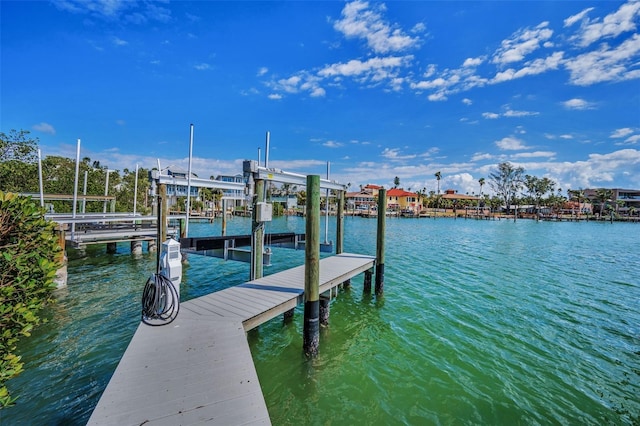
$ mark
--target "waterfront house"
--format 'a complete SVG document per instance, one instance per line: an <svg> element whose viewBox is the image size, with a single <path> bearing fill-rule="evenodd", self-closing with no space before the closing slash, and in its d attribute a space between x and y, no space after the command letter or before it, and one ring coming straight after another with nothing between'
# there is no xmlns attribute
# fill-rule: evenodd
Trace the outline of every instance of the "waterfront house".
<svg viewBox="0 0 640 426"><path fill-rule="evenodd" d="M346 195L346 205L348 210L368 210L375 207L379 190L383 188L382 186L368 184L365 186L361 186L360 191L354 192L348 192Z"/></svg>
<svg viewBox="0 0 640 426"><path fill-rule="evenodd" d="M392 188L387 191L387 208L391 211L398 211L418 213L420 212L422 206L419 202L419 195L415 193L396 188Z"/></svg>

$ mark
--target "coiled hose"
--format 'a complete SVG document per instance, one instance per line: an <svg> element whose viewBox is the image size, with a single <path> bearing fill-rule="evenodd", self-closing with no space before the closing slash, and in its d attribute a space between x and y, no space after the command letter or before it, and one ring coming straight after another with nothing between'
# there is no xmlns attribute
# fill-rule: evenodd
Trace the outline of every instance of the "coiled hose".
<svg viewBox="0 0 640 426"><path fill-rule="evenodd" d="M179 310L179 296L175 287L170 279L159 273L151 275L147 281L144 288L142 298L142 322L151 326L157 326L169 324L177 317Z"/></svg>

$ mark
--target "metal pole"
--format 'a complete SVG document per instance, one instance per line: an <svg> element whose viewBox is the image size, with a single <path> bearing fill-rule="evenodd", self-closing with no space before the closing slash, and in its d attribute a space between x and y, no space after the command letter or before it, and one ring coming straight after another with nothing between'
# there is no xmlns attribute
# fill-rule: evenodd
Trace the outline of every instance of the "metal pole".
<svg viewBox="0 0 640 426"><path fill-rule="evenodd" d="M320 177L317 175L308 175L307 179L306 220L305 263L305 295L303 341L303 352L309 357L314 357L318 355L319 339L319 285L320 273L319 262L320 252L319 248L320 220Z"/></svg>
<svg viewBox="0 0 640 426"><path fill-rule="evenodd" d="M72 217L75 219L77 211L77 204L78 182L79 166L80 154L80 150L81 140L77 139L76 163L75 172L74 194L73 199L73 213ZM71 238L74 239L75 235L75 220L72 225L72 234Z"/></svg>
<svg viewBox="0 0 640 426"><path fill-rule="evenodd" d="M377 229L376 262L375 295L381 295L384 290L384 274L385 252L386 212L387 201L385 188L379 190L378 208Z"/></svg>
<svg viewBox="0 0 640 426"><path fill-rule="evenodd" d="M186 212L185 233L185 237L189 236L188 235L188 231L190 210L191 183L192 156L193 142L194 125L190 123L190 142L189 149L188 172L188 176L187 195Z"/></svg>
<svg viewBox="0 0 640 426"><path fill-rule="evenodd" d="M265 162L265 168L268 168L269 159L270 139L270 133L268 130L266 133L266 143Z"/></svg>
<svg viewBox="0 0 640 426"><path fill-rule="evenodd" d="M329 199L330 191L327 187L326 191L325 210L326 208L325 215L325 238L324 242L328 245L328 239L329 217ZM327 180L331 179L330 178L330 162L327 161Z"/></svg>
<svg viewBox="0 0 640 426"><path fill-rule="evenodd" d="M88 175L88 171L85 170L84 176L83 193L84 197L83 198L82 211L83 215L86 211L86 197L87 189Z"/></svg>
<svg viewBox="0 0 640 426"><path fill-rule="evenodd" d="M42 150L38 149L38 161L39 181L40 203L40 207L44 207L44 200L43 183L42 164L41 155L41 151Z"/></svg>
<svg viewBox="0 0 640 426"><path fill-rule="evenodd" d="M160 228L160 245L166 240L167 236L167 219L168 207L166 185L164 184L158 184L158 190L159 204L161 212L159 216L161 219L158 224ZM160 251L161 247L158 247L157 250Z"/></svg>
<svg viewBox="0 0 640 426"><path fill-rule="evenodd" d="M135 216L137 209L137 195L138 179L138 175L139 167L137 163L136 164L135 180L134 185L134 192L133 211L133 215Z"/></svg>
<svg viewBox="0 0 640 426"><path fill-rule="evenodd" d="M111 171L112 170L107 169L106 172L105 191L104 196L105 194L105 199L103 203L103 213L106 213L107 209L107 202L106 197L108 196L109 182L109 175Z"/></svg>

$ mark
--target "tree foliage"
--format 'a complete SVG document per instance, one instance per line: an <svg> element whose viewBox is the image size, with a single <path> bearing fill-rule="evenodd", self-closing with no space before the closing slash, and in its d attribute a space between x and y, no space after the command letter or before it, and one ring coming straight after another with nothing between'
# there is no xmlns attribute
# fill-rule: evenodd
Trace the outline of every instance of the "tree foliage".
<svg viewBox="0 0 640 426"><path fill-rule="evenodd" d="M489 174L491 188L495 191L496 195L503 200L506 208L509 209L516 199L517 195L523 184L523 180L524 168L514 166L508 162L499 163L497 170Z"/></svg>
<svg viewBox="0 0 640 426"><path fill-rule="evenodd" d="M35 192L38 188L37 159L38 139L33 139L29 137L30 132L22 130L18 131L12 130L7 134L0 132L0 190L18 192Z"/></svg>
<svg viewBox="0 0 640 426"><path fill-rule="evenodd" d="M30 198L0 191L0 408L10 405L15 401L8 393L5 382L20 373L23 367L20 357L14 353L17 342L21 336L29 336L33 328L41 322L38 313L43 306L50 301L56 272L59 267L57 256L61 249L54 234L54 223L44 220L44 211Z"/></svg>

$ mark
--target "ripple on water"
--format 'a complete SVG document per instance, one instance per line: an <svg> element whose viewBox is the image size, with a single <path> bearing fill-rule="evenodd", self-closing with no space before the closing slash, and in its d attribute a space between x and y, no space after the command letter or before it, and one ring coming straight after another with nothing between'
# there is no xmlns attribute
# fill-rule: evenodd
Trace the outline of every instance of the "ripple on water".
<svg viewBox="0 0 640 426"><path fill-rule="evenodd" d="M332 301L330 326L321 330L320 355L313 361L302 356L302 310L297 308L294 321L286 325L276 318L247 335L273 424L631 424L640 422L640 316L638 304L636 225L424 219L391 219L387 220L385 297L362 295L362 276L355 278L350 291L343 291ZM142 285L154 269L155 255L132 258L120 245L118 255L97 255L69 262L70 286L58 294L58 303L47 310L48 323L19 345L28 370L8 384L14 392L30 391L19 406L2 411L2 424L85 424L137 325ZM184 272L183 297L188 299L247 280L247 265L192 256ZM356 218L346 218L345 250L375 255L375 221ZM302 262L305 253L274 249L274 266L267 269L268 274ZM275 219L269 232L290 231L305 232L301 218ZM190 228L194 235L219 235L219 221L213 225L197 224ZM236 218L228 225L228 234L247 234L248 221ZM335 232L332 218L330 236Z"/></svg>

